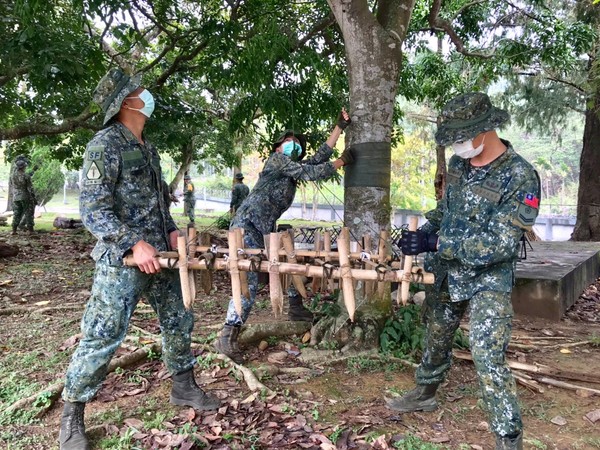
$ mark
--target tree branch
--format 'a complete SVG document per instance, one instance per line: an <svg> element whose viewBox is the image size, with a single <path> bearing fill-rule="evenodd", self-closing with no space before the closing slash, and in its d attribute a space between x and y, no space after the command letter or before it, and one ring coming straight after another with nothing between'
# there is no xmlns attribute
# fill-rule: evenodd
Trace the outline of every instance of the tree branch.
<svg viewBox="0 0 600 450"><path fill-rule="evenodd" d="M442 4L442 0L434 0L429 13L428 21L433 30L445 32L455 46L458 52L466 56L486 59L490 59L494 54L494 52L486 53L470 52L465 46L463 41L457 34L449 21L441 19L439 16Z"/></svg>
<svg viewBox="0 0 600 450"><path fill-rule="evenodd" d="M61 123L57 124L35 123L28 123L19 125L12 128L0 129L0 140L15 140L30 136L39 135L51 136L73 131L80 128L84 128L96 131L101 128L88 122L97 113L91 112L89 106L77 116L64 119Z"/></svg>

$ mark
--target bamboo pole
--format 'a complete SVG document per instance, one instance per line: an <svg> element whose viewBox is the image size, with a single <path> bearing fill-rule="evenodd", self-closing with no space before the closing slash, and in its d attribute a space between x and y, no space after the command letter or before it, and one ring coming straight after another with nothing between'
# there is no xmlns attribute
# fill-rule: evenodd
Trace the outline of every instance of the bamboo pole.
<svg viewBox="0 0 600 450"><path fill-rule="evenodd" d="M326 263L331 263L331 256L328 255L331 253L331 232L328 230L326 230L323 235L324 240L323 245L324 243L324 255L325 253L324 259ZM325 281L327 285L326 289L330 292L334 292L334 283L332 279L328 279L323 281Z"/></svg>
<svg viewBox="0 0 600 450"><path fill-rule="evenodd" d="M323 271L322 266L315 265L293 264L281 262L279 266L279 273L299 275L307 277L323 277ZM434 273L422 272L419 267L412 267L411 281L426 284L434 284ZM376 271L371 269L350 269L351 277L358 280L365 280L378 281L378 275ZM386 282L401 282L404 275L404 270L394 270L384 274L383 280ZM228 270L231 263L231 259L217 258L214 265L214 270ZM193 270L207 270L206 261L195 261L193 260L188 263L189 268ZM162 268L179 268L178 262L173 265L173 260L165 258L158 258L159 263ZM246 271L250 271L251 262L248 260L237 260L237 264L238 270ZM259 271L269 273L269 262L263 261L259 266ZM332 279L338 279L342 278L340 268L334 268L332 271ZM124 260L124 264L128 266L136 266L132 258L127 256Z"/></svg>
<svg viewBox="0 0 600 450"><path fill-rule="evenodd" d="M177 243L179 258L178 260L179 264L179 271L181 288L184 306L188 310L192 307L193 299L191 292L189 276L187 251L186 246L186 238L180 231L180 233L177 239Z"/></svg>
<svg viewBox="0 0 600 450"><path fill-rule="evenodd" d="M204 271L197 271L196 276L199 281L199 285L207 296L211 293L213 285L213 274L211 270L206 270ZM199 242L202 246L206 245L210 245L210 234L205 232L199 234Z"/></svg>
<svg viewBox="0 0 600 450"><path fill-rule="evenodd" d="M319 255L322 249L321 242L321 235L319 231L315 231L314 238L314 251ZM313 278L311 285L311 289L313 293L319 292L318 291L322 281L317 278Z"/></svg>
<svg viewBox="0 0 600 450"><path fill-rule="evenodd" d="M285 252L286 252L287 262L294 264L297 262L294 246L294 243L292 237L289 232L285 231L281 235L281 239ZM296 275L292 275L292 282L297 292L305 299L307 298L307 293L301 276Z"/></svg>
<svg viewBox="0 0 600 450"><path fill-rule="evenodd" d="M367 233L363 236L363 240L364 246L362 250L370 255L370 258L372 258L372 244L371 235ZM364 290L366 297L372 294L374 290L374 283L367 280L364 284ZM372 264L371 260L368 262Z"/></svg>
<svg viewBox="0 0 600 450"><path fill-rule="evenodd" d="M400 293L401 291L401 298L402 305L406 305L408 300L409 295L410 283L410 278L402 280L401 288ZM405 255L404 269L404 273L407 274L411 273L413 261L413 255ZM418 224L418 217L412 216L409 220L409 231L416 231Z"/></svg>
<svg viewBox="0 0 600 450"><path fill-rule="evenodd" d="M236 232L233 230L228 231L229 258L226 264L230 274L232 290L232 296L236 312L241 318L242 314L241 285L238 264L236 241ZM206 264L203 260L204 265L206 266Z"/></svg>
<svg viewBox="0 0 600 450"><path fill-rule="evenodd" d="M342 290L344 298L344 302L350 319L353 323L356 305L355 304L355 294L353 284L352 270L348 256L349 250L349 241L341 235L337 242L340 264L340 274L342 281Z"/></svg>
<svg viewBox="0 0 600 450"><path fill-rule="evenodd" d="M195 256L196 242L196 230L193 224L188 224L187 230L188 240L187 238L188 247L187 252L188 258L192 258ZM196 300L197 290L197 280L195 272L188 268L188 278L190 281L190 295L192 300Z"/></svg>
<svg viewBox="0 0 600 450"><path fill-rule="evenodd" d="M330 251L322 250L318 252L307 249L296 249L296 254L297 258L301 257L314 258L321 258L328 257L336 259L338 255L337 251L328 250ZM245 249L246 254L251 255L257 255L261 253L262 249ZM196 251L202 253L211 250L211 246L203 246L197 247ZM350 252L349 257L353 259L360 259L361 253L359 252ZM215 250L220 254L228 254L228 248L219 247ZM171 252L160 252L161 257L172 257ZM285 257L286 253L284 249L279 250L279 257ZM370 257L375 261L379 261L379 256L374 254ZM390 256L386 256L386 261Z"/></svg>
<svg viewBox="0 0 600 450"><path fill-rule="evenodd" d="M244 271L240 271L239 275L240 279L241 287L241 294L247 299L251 298L250 297L248 282L248 274ZM244 245L243 234L244 229L240 228L235 228L234 230L236 234L236 247L243 250Z"/></svg>
<svg viewBox="0 0 600 450"><path fill-rule="evenodd" d="M275 317L280 317L283 312L283 296L279 271L279 266L280 264L279 259L280 237L279 233L270 233L269 238L269 288L271 304Z"/></svg>
<svg viewBox="0 0 600 450"><path fill-rule="evenodd" d="M382 230L380 234L378 249L378 261L385 261L388 251L387 247L387 243L389 238L389 232L386 230ZM383 297L385 290L385 282L377 282L377 292L379 297Z"/></svg>

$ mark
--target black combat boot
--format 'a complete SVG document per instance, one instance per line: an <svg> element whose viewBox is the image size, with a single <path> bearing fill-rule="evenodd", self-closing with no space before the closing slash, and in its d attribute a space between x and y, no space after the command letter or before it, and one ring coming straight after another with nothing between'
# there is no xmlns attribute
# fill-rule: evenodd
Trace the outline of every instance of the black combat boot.
<svg viewBox="0 0 600 450"><path fill-rule="evenodd" d="M289 304L288 317L290 321L300 321L313 322L313 315L311 311L304 307L302 298L300 295L296 295L289 298Z"/></svg>
<svg viewBox="0 0 600 450"><path fill-rule="evenodd" d="M512 436L502 436L496 435L496 450L523 450L523 436L522 431L516 435Z"/></svg>
<svg viewBox="0 0 600 450"><path fill-rule="evenodd" d="M240 326L234 326L225 324L214 344L214 348L220 353L225 355L232 359L236 364L244 364L244 356L239 349L238 342L238 337L240 330Z"/></svg>
<svg viewBox="0 0 600 450"><path fill-rule="evenodd" d="M218 408L221 403L218 399L205 393L197 384L194 377L193 368L173 376L173 384L169 403L181 406L190 406L198 410L213 410Z"/></svg>
<svg viewBox="0 0 600 450"><path fill-rule="evenodd" d="M400 412L431 411L437 409L438 405L435 396L439 384L432 384L430 385L418 385L413 389L401 397L391 399L385 398L386 405L390 409Z"/></svg>
<svg viewBox="0 0 600 450"><path fill-rule="evenodd" d="M61 422L60 434L59 435L60 450L88 450L89 448L88 441L85 434L84 417L84 413L85 403L79 402L71 402L65 401Z"/></svg>

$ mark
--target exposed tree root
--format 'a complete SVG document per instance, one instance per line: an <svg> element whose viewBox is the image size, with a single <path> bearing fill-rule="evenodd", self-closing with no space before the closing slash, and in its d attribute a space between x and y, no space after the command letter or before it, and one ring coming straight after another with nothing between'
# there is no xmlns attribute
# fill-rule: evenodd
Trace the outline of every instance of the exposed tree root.
<svg viewBox="0 0 600 450"><path fill-rule="evenodd" d="M311 327L311 322L289 321L283 321L281 322L271 322L248 325L243 326L238 339L239 343L246 344L259 341L272 336L280 337L297 335L301 335L307 332Z"/></svg>
<svg viewBox="0 0 600 450"><path fill-rule="evenodd" d="M21 314L31 314L35 313L38 314L55 311L74 310L79 310L84 308L81 304L63 304L63 305L48 307L41 308L33 307L20 307L0 309L0 316L4 315Z"/></svg>

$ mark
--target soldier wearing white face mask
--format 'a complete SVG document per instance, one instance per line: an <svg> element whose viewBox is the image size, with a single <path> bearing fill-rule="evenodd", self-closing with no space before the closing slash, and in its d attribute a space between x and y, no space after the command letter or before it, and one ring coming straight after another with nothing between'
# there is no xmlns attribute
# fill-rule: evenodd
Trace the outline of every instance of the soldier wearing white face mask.
<svg viewBox="0 0 600 450"><path fill-rule="evenodd" d="M467 93L452 100L442 109L441 122L435 136L438 145L452 145L455 155L449 161L446 190L436 209L425 214L429 221L416 232L404 232L400 243L404 254L415 255L426 251L426 269L436 274L436 285L428 290L423 309L426 328L422 361L416 372L416 388L399 398L385 400L389 408L399 412L432 411L438 407L435 394L450 368L454 334L466 310L470 309L470 345L481 389L482 400L490 416L490 430L496 434L496 450L521 450L523 446L522 423L515 382L505 360L505 352L510 338L513 314L511 295L520 241L524 232L532 227L538 214L540 189L539 177L531 165L515 152L510 143L499 138L495 129L509 120L508 112L493 107L487 95L480 93Z"/></svg>
<svg viewBox="0 0 600 450"><path fill-rule="evenodd" d="M100 82L94 93L94 100L104 112L104 128L95 135L86 147L80 196L80 213L84 225L98 240L91 256L96 262L93 286L81 323L82 337L68 368L62 396L65 402L59 438L61 450L85 450L89 448L84 425L84 411L86 403L91 401L101 387L111 359L125 337L130 319L142 295L157 314L161 326L163 360L173 379L170 399L171 403L203 410L216 409L220 404L219 400L205 393L195 382L193 368L197 362L191 351L191 335L194 320L193 312L184 308L179 280L176 271L161 271L156 257L158 252L176 249L178 230L169 211L167 185L162 179L159 154L154 146L146 140L143 131L147 120L154 110L154 100L150 92L140 86L140 75L130 77L118 69L112 69ZM122 257L131 254L138 267L124 267Z"/></svg>

